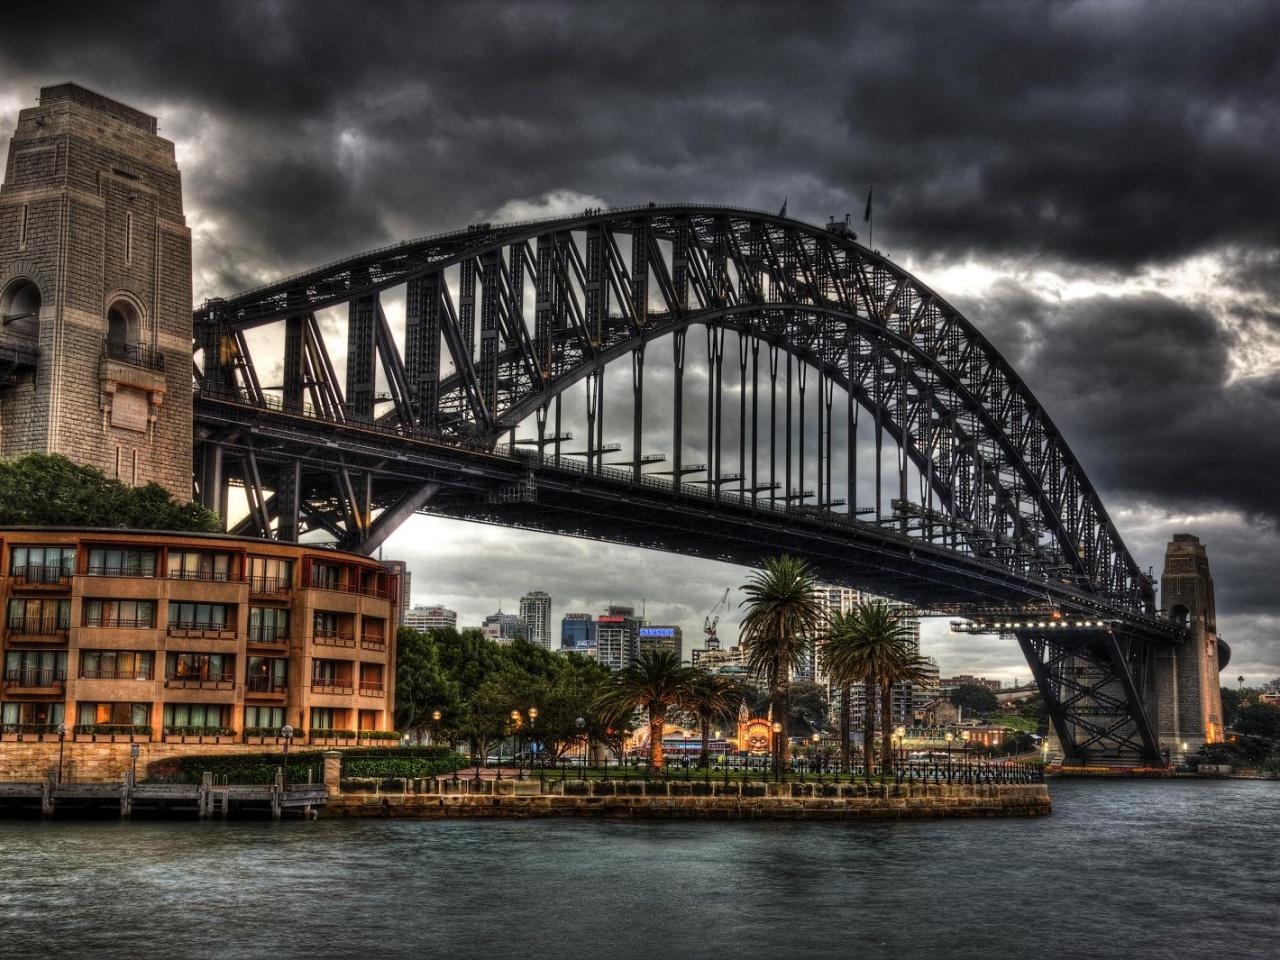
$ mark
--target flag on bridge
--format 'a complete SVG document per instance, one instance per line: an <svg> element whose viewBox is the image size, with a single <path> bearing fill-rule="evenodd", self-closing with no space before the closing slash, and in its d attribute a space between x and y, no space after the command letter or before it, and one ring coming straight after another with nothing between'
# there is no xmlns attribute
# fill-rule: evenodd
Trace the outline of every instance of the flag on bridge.
<svg viewBox="0 0 1280 960"><path fill-rule="evenodd" d="M872 192L873 188L869 188L864 214L864 222L870 222L872 215Z"/></svg>

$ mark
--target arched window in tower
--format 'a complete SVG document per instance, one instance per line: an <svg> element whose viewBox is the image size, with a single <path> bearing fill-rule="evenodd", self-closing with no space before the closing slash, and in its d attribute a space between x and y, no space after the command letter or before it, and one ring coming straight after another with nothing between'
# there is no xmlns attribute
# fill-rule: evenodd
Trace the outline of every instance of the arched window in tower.
<svg viewBox="0 0 1280 960"><path fill-rule="evenodd" d="M31 280L24 278L18 278L5 287L0 296L0 338L7 339L15 338L33 342L37 339L38 329L38 318L42 300L38 286Z"/></svg>
<svg viewBox="0 0 1280 960"><path fill-rule="evenodd" d="M110 306L107 316L108 326L107 341L113 345L137 345L139 338L139 320L137 310L127 300L117 300Z"/></svg>

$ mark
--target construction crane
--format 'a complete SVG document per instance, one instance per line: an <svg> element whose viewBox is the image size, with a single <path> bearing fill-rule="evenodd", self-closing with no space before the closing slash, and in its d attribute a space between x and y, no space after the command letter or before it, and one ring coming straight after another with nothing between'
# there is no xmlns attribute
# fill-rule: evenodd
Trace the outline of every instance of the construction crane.
<svg viewBox="0 0 1280 960"><path fill-rule="evenodd" d="M719 640L716 632L720 617L719 612L721 607L727 608L727 603L731 588L726 588L723 594L718 601L711 609L704 619L704 632L706 639L706 649L713 650L719 650Z"/></svg>

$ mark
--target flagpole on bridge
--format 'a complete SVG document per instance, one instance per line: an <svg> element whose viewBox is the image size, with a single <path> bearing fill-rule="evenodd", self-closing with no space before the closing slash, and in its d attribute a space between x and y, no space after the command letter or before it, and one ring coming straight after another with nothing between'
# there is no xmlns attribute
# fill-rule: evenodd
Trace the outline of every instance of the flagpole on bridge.
<svg viewBox="0 0 1280 960"><path fill-rule="evenodd" d="M869 188L864 214L864 222L868 223L868 248L874 250L873 238L874 234L873 210L872 199L873 186Z"/></svg>

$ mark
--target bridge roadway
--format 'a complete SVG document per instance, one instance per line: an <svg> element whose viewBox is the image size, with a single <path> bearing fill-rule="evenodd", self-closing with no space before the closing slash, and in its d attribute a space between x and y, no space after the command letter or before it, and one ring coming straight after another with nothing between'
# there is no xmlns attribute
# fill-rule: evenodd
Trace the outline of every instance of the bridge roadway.
<svg viewBox="0 0 1280 960"><path fill-rule="evenodd" d="M597 466L591 471L583 459L545 455L504 445L488 448L446 438L406 435L402 428L370 422L332 422L319 417L256 404L246 398L205 390L195 396L195 434L214 433L228 453L251 456L262 471L297 462L330 468L338 458L353 472L378 479L377 489L391 504L416 487L429 495L416 512L624 544L747 565L783 551L810 561L820 578L908 602L923 610L961 615L999 610L1055 609L1067 614L1122 625L1126 633L1155 641L1177 641L1179 629L1166 620L1136 612L1111 599L1082 591L1069 581L1024 577L993 561L901 534L897 519L880 524L813 507L793 507L694 484L673 485L668 477L644 475L637 481L633 470ZM382 518L398 526L405 516Z"/></svg>

